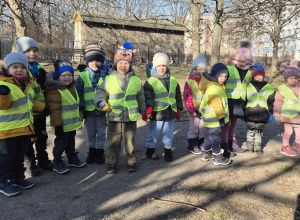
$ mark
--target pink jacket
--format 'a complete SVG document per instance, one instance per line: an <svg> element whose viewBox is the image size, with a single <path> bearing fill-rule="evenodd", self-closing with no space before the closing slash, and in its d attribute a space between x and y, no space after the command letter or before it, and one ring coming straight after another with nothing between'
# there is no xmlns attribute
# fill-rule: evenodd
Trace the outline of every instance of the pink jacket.
<svg viewBox="0 0 300 220"><path fill-rule="evenodd" d="M186 82L184 87L184 91L183 95L187 111L189 112L187 113L193 114L195 111L193 100L193 96L192 91L188 83ZM196 81L199 86L199 84L202 78L202 76L198 78L191 73L188 79L192 79Z"/></svg>
<svg viewBox="0 0 300 220"><path fill-rule="evenodd" d="M284 98L282 94L277 90L276 92L274 106L273 113L275 118L280 118L281 122L283 123L300 124L300 112L297 113L299 114L295 117L291 119L283 116L281 116L281 109L283 102ZM299 86L293 87L288 86L294 93L297 96L295 97L299 97L300 88Z"/></svg>

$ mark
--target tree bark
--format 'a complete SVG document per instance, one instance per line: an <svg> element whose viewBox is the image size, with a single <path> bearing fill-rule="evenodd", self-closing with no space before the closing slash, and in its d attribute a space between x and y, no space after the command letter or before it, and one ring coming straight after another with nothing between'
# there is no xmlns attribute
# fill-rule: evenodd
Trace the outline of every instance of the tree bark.
<svg viewBox="0 0 300 220"><path fill-rule="evenodd" d="M192 43L193 59L196 59L197 56L200 52L200 4L197 4L195 1L191 0L190 4L192 13Z"/></svg>

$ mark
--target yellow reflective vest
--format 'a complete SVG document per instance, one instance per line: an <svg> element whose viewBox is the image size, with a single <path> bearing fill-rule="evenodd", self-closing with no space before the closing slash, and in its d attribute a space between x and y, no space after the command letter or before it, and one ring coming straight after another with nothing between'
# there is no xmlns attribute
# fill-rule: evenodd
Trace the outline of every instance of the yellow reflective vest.
<svg viewBox="0 0 300 220"><path fill-rule="evenodd" d="M82 127L82 123L79 112L79 97L75 88L74 88L77 98L75 99L71 92L67 89L63 89L63 90L58 89L59 92L61 96L61 113L63 124L63 130L64 132L73 131L78 129ZM53 134L55 131L55 129L53 125L52 128Z"/></svg>
<svg viewBox="0 0 300 220"><path fill-rule="evenodd" d="M226 124L229 120L229 113L228 106L227 97L224 91L220 86L216 85L211 85L213 86L208 87L203 96L200 107L205 127L212 128L220 127L219 119L218 119L213 107L212 107L208 105L209 97L211 95L216 95L220 97L222 102L223 109L224 109L225 118L224 120Z"/></svg>
<svg viewBox="0 0 300 220"><path fill-rule="evenodd" d="M86 71L82 71L84 72L80 72L80 76L82 79L84 83L84 94L83 94L85 105L85 110L88 111L94 111L95 109L100 110L101 110L100 108L96 108L94 102L95 97L96 93L96 88L93 88L89 75L90 74ZM101 77L97 85L97 88L103 81L103 79Z"/></svg>
<svg viewBox="0 0 300 220"><path fill-rule="evenodd" d="M137 99L137 95L141 88L141 82L138 77L134 76L131 76L126 90L125 92L122 90L118 82L117 76L115 75L110 75L105 77L105 80L107 91L109 94L108 103L112 108L112 112L117 115L121 114L124 110L126 108L128 109L129 119L132 121L137 121L139 115L139 111Z"/></svg>
<svg viewBox="0 0 300 220"><path fill-rule="evenodd" d="M284 84L278 87L279 92L283 95L284 99L283 102L281 109L281 115L290 119L296 117L297 115L300 111L300 93L298 98L296 96L292 90L287 86Z"/></svg>
<svg viewBox="0 0 300 220"><path fill-rule="evenodd" d="M261 107L267 109L269 111L267 102L269 97L275 90L271 84L266 84L258 93L255 87L250 83L247 88L247 103L246 108L253 108L258 105Z"/></svg>
<svg viewBox="0 0 300 220"><path fill-rule="evenodd" d="M198 110L200 106L202 98L202 93L196 81L192 79L188 79L187 82L192 91L193 99L194 108ZM189 115L191 114L187 113L188 116L191 116Z"/></svg>
<svg viewBox="0 0 300 220"><path fill-rule="evenodd" d="M15 85L2 81L0 81L0 85L4 85L8 87L11 91L12 96L11 105L8 109L2 110L0 110L0 131L4 131L9 130L26 127L27 126L32 123L33 123L33 112L32 112L34 92L31 86L28 90L27 95L27 97L22 90Z"/></svg>
<svg viewBox="0 0 300 220"><path fill-rule="evenodd" d="M160 80L155 77L151 77L147 78L148 83L153 87L154 93L154 103L153 110L156 111L161 111L167 109L170 105L174 112L177 112L177 106L175 97L176 93L177 81L175 77L171 76L170 77L170 84L169 93L167 90L164 86Z"/></svg>
<svg viewBox="0 0 300 220"><path fill-rule="evenodd" d="M226 92L227 98L234 99L238 99L242 98L245 102L246 98L246 93L247 87L249 83L251 75L251 69L248 70L246 75L243 81L241 82L240 76L236 67L232 66L227 66L227 67L229 71L229 77L226 82L225 86L226 88Z"/></svg>

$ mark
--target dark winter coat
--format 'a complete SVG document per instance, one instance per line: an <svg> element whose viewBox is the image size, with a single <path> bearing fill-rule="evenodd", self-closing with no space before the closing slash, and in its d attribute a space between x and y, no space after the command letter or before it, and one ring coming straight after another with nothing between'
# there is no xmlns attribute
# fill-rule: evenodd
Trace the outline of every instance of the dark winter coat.
<svg viewBox="0 0 300 220"><path fill-rule="evenodd" d="M246 120L247 122L264 123L268 123L270 115L271 114L273 114L273 110L275 98L275 92L276 94L275 90L268 98L267 102L269 110L269 111L266 109L258 105L253 108L246 108L245 112ZM256 89L258 93L267 83L266 81L259 82L253 79L250 82Z"/></svg>
<svg viewBox="0 0 300 220"><path fill-rule="evenodd" d="M158 112L154 111L152 113L152 120L162 121L167 120L174 119L177 117L177 113L172 110L171 106L170 106L166 109ZM166 73L162 76L155 72L151 71L152 64L148 64L146 68L146 72L148 77L152 76L158 78L162 83L169 93L170 83L170 73L169 68ZM150 83L146 81L144 85L144 91L145 97L146 107L152 106L153 108L154 104L154 90ZM181 112L183 108L183 106L181 92L179 84L177 82L176 90L176 94L175 96L177 107Z"/></svg>

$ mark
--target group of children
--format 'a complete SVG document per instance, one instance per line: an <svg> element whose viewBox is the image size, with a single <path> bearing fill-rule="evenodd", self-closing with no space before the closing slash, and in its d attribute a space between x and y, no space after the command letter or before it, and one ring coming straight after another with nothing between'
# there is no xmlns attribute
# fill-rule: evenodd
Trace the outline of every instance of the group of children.
<svg viewBox="0 0 300 220"><path fill-rule="evenodd" d="M27 189L33 187L33 183L24 177L24 155L28 157L32 176L39 175L41 168L63 174L69 172L69 167L83 167L88 163L107 164L107 173L112 174L117 173L121 147L126 158L128 172L137 172L135 138L137 127L137 120L140 114L143 120L149 122L149 131L146 143L146 157L153 160L160 159L155 148L161 131L164 148L164 160L173 161L172 149L173 143L174 119L180 120L183 106L180 87L177 80L170 72L169 57L164 53L156 53L153 58L153 62L146 67L147 79L143 86L133 69L132 62L135 51L129 42L119 45L115 52L113 66L108 63L101 48L94 42L87 45L85 49L85 57L86 65L79 65L80 72L75 83L73 66L68 60L54 60L54 72L47 73L37 61L39 49L37 42L30 37L21 37L16 40L18 51L5 56L5 68L0 76L0 192L7 196L13 196L21 193L16 187ZM201 54L193 61L190 75L185 85L183 95L189 117L188 150L195 154L200 154L203 161L212 160L214 165L227 165L232 162L230 158L237 152L251 152L262 153L261 138L265 124L273 118L284 123L285 130L281 153L290 156L296 156L300 150L300 142L299 89L298 83L300 72L296 63L286 66L284 71L285 85L281 85L276 93L273 87L265 81L265 70L261 63L252 64L251 44L247 41L243 41L234 59L235 65L229 66L219 63L213 65L209 75L205 57ZM85 163L80 160L75 149L76 130L83 126L82 120L86 129L87 137L88 155ZM247 150L243 149L234 144L236 118L243 118L247 123ZM50 115L50 123L55 136L53 152L53 164L49 159L46 149L47 144L46 115ZM294 129L296 134L295 149L291 148L289 139ZM64 151L67 157L67 165L62 158ZM36 156L33 146L35 142Z"/></svg>

